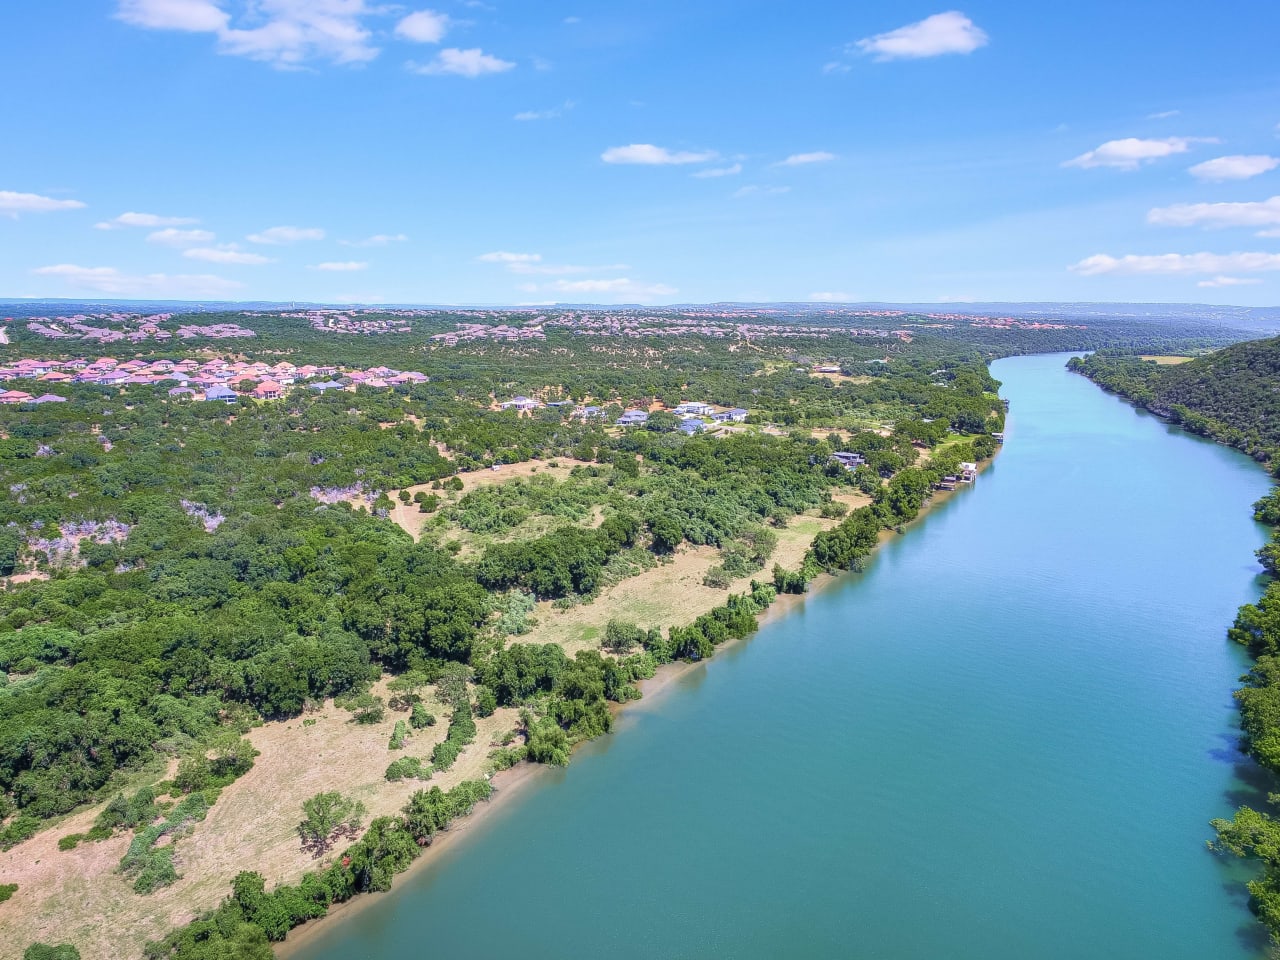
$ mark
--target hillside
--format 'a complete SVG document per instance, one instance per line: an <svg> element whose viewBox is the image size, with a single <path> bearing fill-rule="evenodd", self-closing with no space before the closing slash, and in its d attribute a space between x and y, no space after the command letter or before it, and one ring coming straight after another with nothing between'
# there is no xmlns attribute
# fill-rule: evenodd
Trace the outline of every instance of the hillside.
<svg viewBox="0 0 1280 960"><path fill-rule="evenodd" d="M1280 445L1280 337L1233 345L1183 364L1163 365L1136 357L1119 357L1098 353L1082 359L1073 359L1069 366L1108 389L1195 432L1238 448L1260 460L1271 460Z"/></svg>

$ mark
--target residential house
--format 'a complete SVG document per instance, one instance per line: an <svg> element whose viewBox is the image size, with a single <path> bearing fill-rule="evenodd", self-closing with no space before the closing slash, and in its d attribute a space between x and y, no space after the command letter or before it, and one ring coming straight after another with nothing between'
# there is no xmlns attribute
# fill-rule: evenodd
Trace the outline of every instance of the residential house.
<svg viewBox="0 0 1280 960"><path fill-rule="evenodd" d="M502 410L514 409L521 413L528 412L540 408L543 404L538 400L523 396L518 396L499 405Z"/></svg>
<svg viewBox="0 0 1280 960"><path fill-rule="evenodd" d="M838 463L847 470L854 470L858 467L866 463L865 457L858 453L842 451L833 453L830 459Z"/></svg>
<svg viewBox="0 0 1280 960"><path fill-rule="evenodd" d="M674 408L672 412L678 416L707 416L713 414L715 411L712 405L700 402L684 402Z"/></svg>
<svg viewBox="0 0 1280 960"><path fill-rule="evenodd" d="M715 413L712 415L714 420L718 422L744 422L750 412L743 408L732 408L732 409Z"/></svg>
<svg viewBox="0 0 1280 960"><path fill-rule="evenodd" d="M234 404L238 402L238 397L236 393L224 385L215 385L210 387L205 391L204 398L207 401L221 401L230 404Z"/></svg>
<svg viewBox="0 0 1280 960"><path fill-rule="evenodd" d="M256 386L252 391L252 395L255 399L262 400L274 400L280 398L284 389L280 383L272 380L265 380Z"/></svg>
<svg viewBox="0 0 1280 960"><path fill-rule="evenodd" d="M52 403L50 402L58 403L67 402L66 398L59 395L49 394L44 394L31 401L32 403L39 404Z"/></svg>
<svg viewBox="0 0 1280 960"><path fill-rule="evenodd" d="M320 394L333 390L341 390L345 389L344 385L335 381L330 380L309 384L307 388Z"/></svg>
<svg viewBox="0 0 1280 960"><path fill-rule="evenodd" d="M636 426L646 424L649 417L648 411L638 410L627 410L616 420L616 424L620 426Z"/></svg>
<svg viewBox="0 0 1280 960"><path fill-rule="evenodd" d="M678 429L687 435L690 435L702 432L705 428L705 424L700 420L696 418L686 418L680 422Z"/></svg>

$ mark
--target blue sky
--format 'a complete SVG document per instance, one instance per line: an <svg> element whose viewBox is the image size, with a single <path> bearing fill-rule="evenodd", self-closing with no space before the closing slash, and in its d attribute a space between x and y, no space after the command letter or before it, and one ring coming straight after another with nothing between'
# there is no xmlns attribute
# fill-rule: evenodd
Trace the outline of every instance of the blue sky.
<svg viewBox="0 0 1280 960"><path fill-rule="evenodd" d="M1045 4L991 0L962 3L649 0L645 3L327 0L44 0L3 6L0 33L8 40L0 71L6 146L0 158L0 296L126 297L464 303L691 302L718 300L1123 300L1280 304L1280 5L1250 0Z"/></svg>

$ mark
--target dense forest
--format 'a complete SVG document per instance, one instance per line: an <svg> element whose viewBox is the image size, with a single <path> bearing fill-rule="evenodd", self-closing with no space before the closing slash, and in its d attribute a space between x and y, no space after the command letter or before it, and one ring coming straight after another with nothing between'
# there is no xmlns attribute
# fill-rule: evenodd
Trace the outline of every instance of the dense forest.
<svg viewBox="0 0 1280 960"><path fill-rule="evenodd" d="M82 805L115 799L83 842L136 831L122 871L139 894L174 880L173 847L159 842L196 824L255 759L242 735L264 721L298 716L334 697L360 719L383 710L370 685L397 674L404 732L428 722L415 691L434 684L451 704L447 738L433 750L432 765L445 770L475 735L473 720L504 706L522 710L519 740L494 753L494 769L525 759L564 764L573 744L611 729L610 704L636 697L635 683L667 661L701 659L730 638L748 634L777 591L797 591L821 572L860 568L883 530L911 521L943 477L992 454L1005 417L985 360L1037 345L1030 330L999 351L990 342L1009 331L921 331L918 336L796 337L748 342L689 334L670 341L590 339L555 331L543 342L428 348L419 334L343 339L273 317L243 315L259 333L253 342L218 345L230 354L331 363L396 363L428 374L428 382L318 394L298 388L279 400L228 405L175 398L158 386L59 386L66 403L0 405L0 577L0 845L11 848ZM355 862L269 894L248 874L218 913L154 946L152 956L211 957L232 941L254 957L295 924L362 889L382 889L427 839L420 818L441 825L482 797L479 791L442 799L437 789L396 818L378 820L343 859ZM532 603L577 604L694 546L719 551L706 583L726 590L722 605L664 633L619 622L589 651L519 642ZM745 425L685 436L674 416L657 412L640 428L612 427L612 416L629 407L672 406L689 398L750 411ZM770 564L778 532L803 513L836 521L815 538L798 570ZM498 464L572 462L567 474L465 489L462 478ZM495 403L515 394L600 404L605 420L575 419L572 404L518 414ZM137 771L172 757L179 774L129 799L120 791ZM428 514L417 540L389 518L397 502ZM1053 350L1081 343L1080 329L1050 329L1038 345ZM1156 331L1150 344L1203 342L1206 330ZM418 758L405 758L395 777L430 776ZM836 450L859 454L865 462L852 471L831 459ZM849 512L833 498L856 493L870 501ZM813 376L816 360L837 364L840 376ZM4 350L32 356L25 334ZM184 347L138 351L178 359ZM727 588L759 574L742 594Z"/></svg>

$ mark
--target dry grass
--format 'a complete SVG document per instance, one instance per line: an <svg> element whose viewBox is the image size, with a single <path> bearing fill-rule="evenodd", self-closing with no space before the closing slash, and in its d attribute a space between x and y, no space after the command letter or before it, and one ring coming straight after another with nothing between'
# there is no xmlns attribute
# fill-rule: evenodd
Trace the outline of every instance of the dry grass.
<svg viewBox="0 0 1280 960"><path fill-rule="evenodd" d="M364 802L369 818L395 813L415 790L433 784L443 788L486 775L491 742L517 725L517 710L505 709L477 721L478 734L449 771L435 775L427 785L420 781L386 782L383 772L391 761L403 756L429 757L432 747L446 736L449 713L438 704L428 704L439 719L434 727L415 732L402 752L387 747L395 722L406 714L390 712L382 724L362 726L349 722L350 714L330 704L305 719L268 723L248 736L260 753L252 770L224 791L206 819L178 842L177 864L182 880L147 896L137 895L115 869L131 839L127 833L100 843L83 843L72 851L58 851L58 837L88 831L100 807L86 810L0 856L0 882L18 883L19 889L0 913L0 942L15 948L3 954L15 956L31 942L73 942L86 960L110 960L140 956L143 945L218 904L228 893L230 880L243 869L262 872L269 886L298 880L305 871L325 866L331 859L316 860L302 850L295 832L304 800L325 790L339 790Z"/></svg>
<svg viewBox="0 0 1280 960"><path fill-rule="evenodd" d="M1185 356L1170 356L1148 355L1142 355L1140 359L1152 361L1159 365L1177 365L1188 362L1194 358Z"/></svg>

